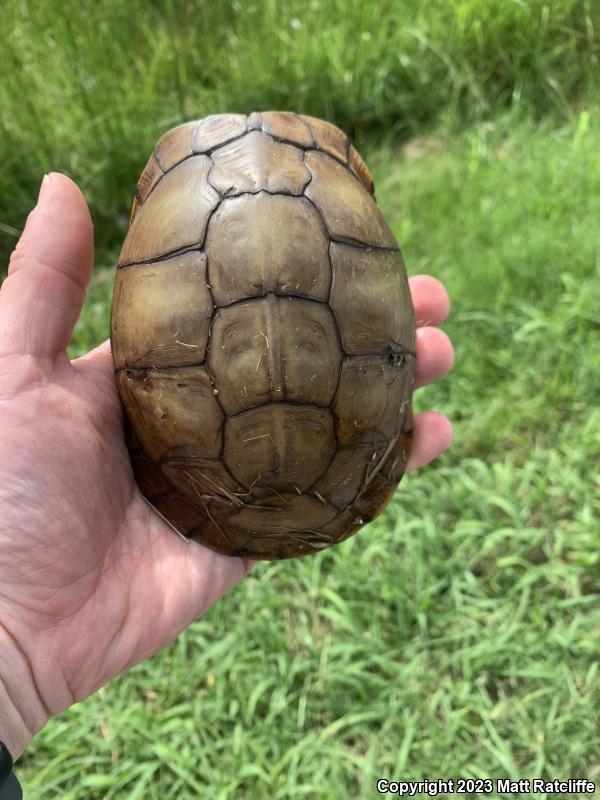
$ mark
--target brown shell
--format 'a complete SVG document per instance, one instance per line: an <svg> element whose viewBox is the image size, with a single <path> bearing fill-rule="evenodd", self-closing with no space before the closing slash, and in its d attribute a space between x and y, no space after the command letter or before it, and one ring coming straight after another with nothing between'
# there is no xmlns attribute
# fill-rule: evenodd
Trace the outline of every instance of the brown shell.
<svg viewBox="0 0 600 800"><path fill-rule="evenodd" d="M415 321L405 268L395 239L374 200L373 181L363 160L341 130L324 121L288 112L262 112L248 115L217 115L176 127L160 139L137 185L130 227L120 255L113 298L111 338L117 381L128 419L128 442L137 483L147 499L176 530L224 554L269 560L313 553L348 537L382 510L404 472L412 435L411 398L415 366Z"/></svg>

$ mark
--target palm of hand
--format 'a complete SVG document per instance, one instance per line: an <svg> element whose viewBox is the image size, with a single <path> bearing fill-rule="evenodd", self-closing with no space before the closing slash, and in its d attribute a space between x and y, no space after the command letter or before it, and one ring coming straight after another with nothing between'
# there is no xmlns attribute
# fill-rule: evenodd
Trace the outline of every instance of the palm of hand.
<svg viewBox="0 0 600 800"><path fill-rule="evenodd" d="M224 590L244 573L239 559L226 559L180 541L148 506L135 486L122 433L121 410L106 346L92 358L78 360L74 365L60 358L52 369L31 363L16 376L4 377L0 415L4 458L0 470L0 585L4 601L10 597L9 617L8 629L27 652L30 663L37 664L41 655L60 666L64 683L64 698L57 709L51 696L44 702L53 714L74 700L85 697L115 675L160 648L188 624ZM222 576L212 587L205 579L208 571Z"/></svg>
<svg viewBox="0 0 600 800"><path fill-rule="evenodd" d="M92 269L92 232L86 204L73 182L55 173L30 217L0 294L0 428L3 443L0 470L0 629L28 660L41 703L53 715L97 689L117 674L165 645L237 582L246 571L242 560L218 555L197 544L184 542L150 509L135 486L122 431L122 412L116 389L108 343L71 363L65 352ZM435 327L420 327L417 339L417 385L428 383L450 370L453 350L446 336ZM409 470L426 463L449 447L452 430L444 416L429 412L417 416ZM444 290L435 280L421 277L411 285L417 315L434 325L444 320L449 308Z"/></svg>

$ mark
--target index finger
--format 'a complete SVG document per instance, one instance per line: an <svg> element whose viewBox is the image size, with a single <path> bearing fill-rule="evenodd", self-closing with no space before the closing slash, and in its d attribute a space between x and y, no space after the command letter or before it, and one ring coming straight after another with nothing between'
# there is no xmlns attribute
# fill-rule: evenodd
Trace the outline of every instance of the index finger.
<svg viewBox="0 0 600 800"><path fill-rule="evenodd" d="M417 327L441 325L446 319L450 310L450 302L447 291L441 282L429 275L417 275L409 278L409 284L416 316Z"/></svg>

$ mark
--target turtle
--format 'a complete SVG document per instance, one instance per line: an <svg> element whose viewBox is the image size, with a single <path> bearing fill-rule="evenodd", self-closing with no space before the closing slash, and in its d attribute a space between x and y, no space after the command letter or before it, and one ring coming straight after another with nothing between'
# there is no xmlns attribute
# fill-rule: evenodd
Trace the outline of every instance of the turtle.
<svg viewBox="0 0 600 800"><path fill-rule="evenodd" d="M377 204L370 170L346 135L331 123L292 111L215 114L177 126L160 138L137 184L129 226L117 264L111 315L111 342L116 381L125 412L127 441L135 479L144 497L175 531L220 553L252 559L276 560L316 553L349 537L379 514L391 498L405 470L413 433L412 396L415 372L415 316L404 262L397 242Z"/></svg>

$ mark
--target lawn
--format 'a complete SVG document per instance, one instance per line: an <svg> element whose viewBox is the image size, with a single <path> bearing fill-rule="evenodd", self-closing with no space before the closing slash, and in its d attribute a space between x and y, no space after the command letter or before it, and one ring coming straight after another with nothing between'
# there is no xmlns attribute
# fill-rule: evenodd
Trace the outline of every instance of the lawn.
<svg viewBox="0 0 600 800"><path fill-rule="evenodd" d="M291 106L299 85L298 107L336 118L353 131L375 175L378 201L399 239L410 274L429 273L446 283L453 302L452 316L444 327L456 345L456 366L449 377L416 393L417 410L433 408L448 414L456 427L453 449L427 468L407 476L384 515L346 543L311 558L256 566L244 583L163 651L47 725L17 765L27 796L33 800L244 798L376 798L376 779L585 777L600 783L600 474L600 358L598 345L600 318L600 112L588 68L597 53L595 3L503 3L493 25L482 2L431 3L438 10L428 18L415 3L351 3L341 22L334 0L321 0L304 17L291 6L282 11L295 58L257 82L253 94L246 78L234 89L233 108ZM80 93L72 107L82 117L43 131L31 115L31 149L25 148L26 114L9 103L5 123L13 120L0 219L8 230L20 228L40 171L60 164L80 179L91 200L99 237L99 265L70 349L76 356L107 336L114 262L134 180L159 129L178 122L181 114L174 75L155 71L140 85L139 108L132 109L143 42L156 41L155 70L180 24L173 2L157 24L157 4L133 26L147 37L132 44L129 75L123 78L126 59L114 63L125 111L119 114L107 104L109 67L95 67L100 114L91 100L88 128ZM223 3L221 12L197 3L217 33L206 41L217 75L197 102L224 109L226 64L242 73L260 56L259 35L279 8L277 3L254 3L259 21L252 34L238 18L244 3ZM410 20L385 36L407 37L406 28L428 33L422 68L402 71L374 48L385 14L397 16L402 5ZM361 13L366 20L360 58L382 56L391 95L380 93L366 59L357 69L359 89L343 88L347 42ZM85 92L85 74L69 79L59 70L46 99L40 85L33 84L31 106L42 117L61 96L62 85ZM102 22L97 9L84 24L73 10L71 38L60 32L66 52ZM187 87L203 60L182 58L179 86ZM319 39L304 33L302 54L294 51L295 18ZM13 10L19 36L31 36L32 20ZM104 4L118 44L126 34L115 25L116 4ZM33 41L40 64L56 34ZM220 63L214 53L227 33L233 51ZM426 72L445 56L445 85ZM452 87L471 75L471 96ZM325 91L317 93L317 70L325 70ZM456 12L445 35L444 6ZM14 98L16 77L0 90ZM168 100L157 116L159 86ZM139 109L144 123L138 137L134 123ZM94 44L81 61L100 57ZM13 208L6 196L20 182ZM55 26L70 26L67 14Z"/></svg>

